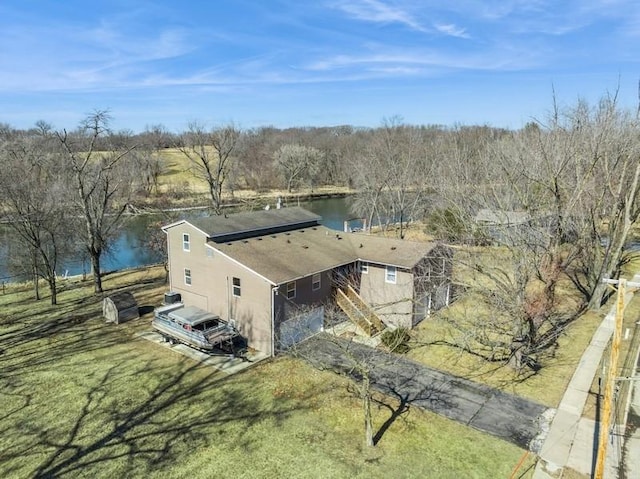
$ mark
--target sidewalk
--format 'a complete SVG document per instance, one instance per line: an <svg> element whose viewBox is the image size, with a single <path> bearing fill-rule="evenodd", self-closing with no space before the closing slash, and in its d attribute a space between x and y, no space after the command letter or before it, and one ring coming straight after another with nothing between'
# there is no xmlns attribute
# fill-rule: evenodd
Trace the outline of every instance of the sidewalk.
<svg viewBox="0 0 640 479"><path fill-rule="evenodd" d="M584 474L590 475L595 461L595 452L597 448L596 421L581 417L591 385L596 374L601 359L614 330L616 309L615 303L596 331L589 345L583 354L561 401L539 454L540 459L535 468L534 479L554 479L566 465ZM620 452L615 450L616 441L608 447L605 477L616 477L616 461L610 460ZM633 296L633 292L627 292L624 299L626 305ZM640 281L640 274L636 274L632 281L636 282Z"/></svg>
<svg viewBox="0 0 640 479"><path fill-rule="evenodd" d="M154 331L146 331L148 332L137 333L136 336L155 343L160 346L173 351L201 363L214 368L228 375L234 374L243 370L259 362L268 358L267 354L257 352L244 359L230 355L215 355L203 352L192 348L184 344L176 344L172 345L167 342L163 341L162 336Z"/></svg>

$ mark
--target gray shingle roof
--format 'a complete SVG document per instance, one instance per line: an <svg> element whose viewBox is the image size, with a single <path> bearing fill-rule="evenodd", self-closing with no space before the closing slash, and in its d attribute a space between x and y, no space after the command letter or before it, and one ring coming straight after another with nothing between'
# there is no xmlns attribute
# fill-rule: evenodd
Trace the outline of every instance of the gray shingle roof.
<svg viewBox="0 0 640 479"><path fill-rule="evenodd" d="M361 233L342 233L319 225L281 233L271 234L245 239L221 243L209 243L214 247L276 284L281 284L289 281L360 260L411 269L436 245L432 243L420 243L366 235Z"/></svg>

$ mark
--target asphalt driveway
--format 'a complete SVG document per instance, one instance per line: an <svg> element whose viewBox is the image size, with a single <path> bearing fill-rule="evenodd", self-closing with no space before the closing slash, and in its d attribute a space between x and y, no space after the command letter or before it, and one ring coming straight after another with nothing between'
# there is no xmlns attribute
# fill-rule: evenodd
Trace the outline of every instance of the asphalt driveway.
<svg viewBox="0 0 640 479"><path fill-rule="evenodd" d="M356 373L353 369L353 360L348 359L350 355L375 366L371 368L372 387L409 405L432 411L510 442L522 448L536 452L541 442L541 436L548 428L550 412L546 406L425 366L397 355L389 355L383 352L355 342L342 341L340 346L334 343L337 338L333 337L329 341L322 333L296 346L294 352L315 366L332 369L355 377Z"/></svg>

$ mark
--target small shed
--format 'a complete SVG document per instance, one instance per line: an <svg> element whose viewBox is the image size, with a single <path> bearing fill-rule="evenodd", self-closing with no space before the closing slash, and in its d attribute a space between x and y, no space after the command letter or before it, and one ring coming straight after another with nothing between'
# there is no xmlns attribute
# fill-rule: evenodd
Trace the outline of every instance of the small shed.
<svg viewBox="0 0 640 479"><path fill-rule="evenodd" d="M132 293L128 292L118 292L103 299L103 315L107 322L113 322L116 324L130 320L139 318L139 312L137 303Z"/></svg>

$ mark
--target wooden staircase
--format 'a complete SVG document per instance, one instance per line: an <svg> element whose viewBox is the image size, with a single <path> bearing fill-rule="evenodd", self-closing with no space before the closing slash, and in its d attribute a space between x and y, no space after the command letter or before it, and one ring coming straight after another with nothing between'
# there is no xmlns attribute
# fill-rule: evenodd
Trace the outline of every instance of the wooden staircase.
<svg viewBox="0 0 640 479"><path fill-rule="evenodd" d="M378 316L373 310L359 295L349 284L346 288L346 292L338 288L336 295L336 303L353 323L362 329L370 337L375 335L385 329L385 326Z"/></svg>

